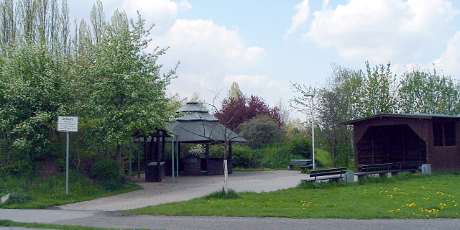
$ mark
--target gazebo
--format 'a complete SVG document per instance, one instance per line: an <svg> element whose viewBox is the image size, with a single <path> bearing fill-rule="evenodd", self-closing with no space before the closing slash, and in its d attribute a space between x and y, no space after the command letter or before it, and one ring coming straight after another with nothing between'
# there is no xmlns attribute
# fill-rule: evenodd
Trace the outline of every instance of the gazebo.
<svg viewBox="0 0 460 230"><path fill-rule="evenodd" d="M359 169L366 164L405 162L417 161L426 164L431 164L432 171L448 171L460 172L460 135L458 135L460 128L460 116L453 116L430 114L380 114L372 116L340 123L344 125L353 125L354 133L355 165Z"/></svg>
<svg viewBox="0 0 460 230"><path fill-rule="evenodd" d="M237 142L246 142L246 140L231 130L219 123L217 118L210 114L206 109L199 105L197 101L192 100L175 112L178 114L182 114L182 116L175 119L175 121L170 123L170 131L173 137L167 138L167 142L171 142L173 147L171 168L173 176L179 174L179 158L181 149L180 147L182 143L196 143L205 145L205 158L189 158L183 159L182 164L185 174L194 175L201 174L202 167L207 175L223 174L223 160L227 158L228 172L232 173L232 143ZM209 144L225 144L228 151L226 155L222 158L209 158ZM204 167L201 166L201 160L203 162Z"/></svg>

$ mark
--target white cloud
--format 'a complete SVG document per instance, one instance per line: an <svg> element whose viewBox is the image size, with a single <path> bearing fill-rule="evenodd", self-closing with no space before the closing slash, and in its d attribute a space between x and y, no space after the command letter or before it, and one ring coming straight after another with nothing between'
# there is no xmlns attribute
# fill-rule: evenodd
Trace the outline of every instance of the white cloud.
<svg viewBox="0 0 460 230"><path fill-rule="evenodd" d="M435 66L437 70L442 70L445 75L459 76L460 74L460 64L459 66L460 60L460 30L454 37L450 39L447 45L446 51L442 54L441 58L438 59L434 61Z"/></svg>
<svg viewBox="0 0 460 230"><path fill-rule="evenodd" d="M451 3L443 0L373 0L371 5L368 0L351 0L345 5L339 5L334 9L325 9L314 13L314 18L309 31L304 37L317 43L322 46L331 46L336 48L341 56L348 58L362 58L378 62L397 61L406 61L420 57L426 52L443 46L455 30L450 21L459 12L453 8Z"/></svg>
<svg viewBox="0 0 460 230"><path fill-rule="evenodd" d="M171 47L168 53L172 54L181 61L181 69L185 68L188 71L197 71L201 73L211 72L214 73L227 71L235 68L239 68L253 65L266 55L264 49L257 47L246 47L237 30L230 30L225 27L216 25L211 21L198 19L196 20L177 20L171 29L165 36L157 37L156 42Z"/></svg>
<svg viewBox="0 0 460 230"><path fill-rule="evenodd" d="M307 20L310 14L309 0L304 0L303 2L295 6L295 8L298 12L292 17L292 23L285 35L285 38L290 34L296 31L298 28L299 27L306 23Z"/></svg>
<svg viewBox="0 0 460 230"><path fill-rule="evenodd" d="M267 55L264 49L259 47L247 47L236 29L231 30L223 26L219 26L213 23L213 21L197 19L198 20L177 20L168 32L163 36L155 36L153 42L163 47L170 47L166 54L160 61L168 67L180 60L180 65L178 69L178 79L173 80L169 88L170 91L177 92L184 97L198 91L204 94L214 94L210 91L219 91L229 86L224 82L224 78L227 74L238 71L244 68L256 65Z"/></svg>
<svg viewBox="0 0 460 230"><path fill-rule="evenodd" d="M177 18L178 12L182 12L191 8L192 6L185 0L179 3L173 2L169 0L124 0L122 5L122 9L126 11L129 16L136 19L137 10L146 21L148 25L155 24L155 26L152 30L152 33L158 35L163 34L169 30L174 24Z"/></svg>

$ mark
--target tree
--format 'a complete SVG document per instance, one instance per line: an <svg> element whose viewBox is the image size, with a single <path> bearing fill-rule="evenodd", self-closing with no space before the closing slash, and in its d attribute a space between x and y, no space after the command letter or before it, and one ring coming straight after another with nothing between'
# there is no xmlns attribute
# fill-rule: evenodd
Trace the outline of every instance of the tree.
<svg viewBox="0 0 460 230"><path fill-rule="evenodd" d="M399 108L402 113L424 113L435 114L456 115L460 115L460 85L454 82L450 76L438 76L434 68L433 72L427 71L425 72L419 69L414 69L411 71L407 72L402 75L399 91Z"/></svg>
<svg viewBox="0 0 460 230"><path fill-rule="evenodd" d="M249 97L244 96L240 91L237 83L233 83L232 87L229 93L229 97L223 100L221 109L215 113L216 118L218 118L220 123L224 125L230 129L238 132L238 126L243 123L247 121L260 115L265 115L269 117L278 124L279 128L284 124L278 108L271 108L267 105L263 99L258 96L252 95Z"/></svg>
<svg viewBox="0 0 460 230"><path fill-rule="evenodd" d="M2 166L11 168L4 169L9 172L21 169L16 167L23 163L18 163L14 166L14 162L22 162L30 167L36 162L43 161L52 158L57 152L55 143L57 138L56 127L56 119L58 115L65 113L70 100L69 79L67 78L69 66L61 57L55 56L45 45L36 44L19 46L10 51L10 57L6 59L0 73L0 86L2 90L0 116L0 129L4 136L1 142L1 147L8 155L1 160L10 161Z"/></svg>
<svg viewBox="0 0 460 230"><path fill-rule="evenodd" d="M386 113L394 113L397 109L396 88L395 84L396 80L396 76L392 74L391 69L390 71L391 65L389 62L387 65L378 65L371 69L369 64L370 63L366 62L366 74L364 78L361 99L362 117L369 116L377 114Z"/></svg>
<svg viewBox="0 0 460 230"><path fill-rule="evenodd" d="M116 152L115 156L121 167L124 167L121 146L130 141L132 136L136 133L148 136L153 130L165 129L165 125L171 115L164 111L168 111L168 101L165 95L165 88L175 73L174 69L162 75L159 70L161 66L156 63L158 57L164 54L166 50L157 48L153 53L146 53L145 49L150 41L147 37L150 31L144 28L144 21L139 14L136 22L129 20L124 12L115 11L110 24L105 25L104 36L89 49L91 61L94 65L89 69L85 87L91 90L88 97L91 110L90 115L97 122L100 133L104 133L104 143L116 145ZM86 69L86 66L81 66L81 69Z"/></svg>
<svg viewBox="0 0 460 230"><path fill-rule="evenodd" d="M271 118L263 114L251 119L246 122L241 124L238 129L242 131L238 133L247 140L247 144L252 148L258 148L268 144L280 141L283 139L284 135L283 131L279 127Z"/></svg>
<svg viewBox="0 0 460 230"><path fill-rule="evenodd" d="M356 118L364 111L361 106L362 95L360 89L364 88L365 83L362 71L356 71L341 67L337 65L333 65L333 74L327 81L326 86L318 89L308 88L299 84L293 84L294 89L302 95L315 93L316 104L314 106L317 119L315 123L319 132L317 132L318 139L322 144L323 148L329 152L333 161L334 166L347 164L349 159L353 157L352 147L350 142L351 132L348 128L338 124L340 122ZM294 105L300 110L306 111L306 108L310 108L309 98L302 96L293 99Z"/></svg>

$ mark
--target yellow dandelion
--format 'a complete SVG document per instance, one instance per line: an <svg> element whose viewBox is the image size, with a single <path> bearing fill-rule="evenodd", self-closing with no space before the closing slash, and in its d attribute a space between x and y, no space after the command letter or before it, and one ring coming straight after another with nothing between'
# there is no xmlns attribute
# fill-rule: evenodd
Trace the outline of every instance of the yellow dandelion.
<svg viewBox="0 0 460 230"><path fill-rule="evenodd" d="M415 203L411 203L406 205L409 207L413 207L417 205Z"/></svg>

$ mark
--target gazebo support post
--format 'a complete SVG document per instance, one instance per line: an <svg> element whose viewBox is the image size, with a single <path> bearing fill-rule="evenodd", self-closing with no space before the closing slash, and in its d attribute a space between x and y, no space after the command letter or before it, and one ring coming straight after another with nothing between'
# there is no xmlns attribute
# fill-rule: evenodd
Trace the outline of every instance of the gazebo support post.
<svg viewBox="0 0 460 230"><path fill-rule="evenodd" d="M229 160L230 158L230 164L231 166L229 167L232 167L232 157L233 159L232 155L233 151L232 153L232 142L229 142L228 158ZM229 171L230 175L232 172L232 168L230 168Z"/></svg>
<svg viewBox="0 0 460 230"><path fill-rule="evenodd" d="M206 172L208 176L209 176L211 172L210 172L209 168L210 164L209 155L209 144L206 144L205 147L206 163Z"/></svg>
<svg viewBox="0 0 460 230"><path fill-rule="evenodd" d="M156 177L158 178L155 178L157 182L161 182L162 178L161 177L161 150L160 145L163 139L162 134L163 133L158 133L156 138L155 151L155 159L157 168L156 166L155 170L156 168Z"/></svg>
<svg viewBox="0 0 460 230"><path fill-rule="evenodd" d="M177 142L177 160L176 158L177 162L177 174L179 177L180 171L180 166L179 168L180 163L180 159L179 161L180 157L181 147L181 143L179 142Z"/></svg>
<svg viewBox="0 0 460 230"><path fill-rule="evenodd" d="M145 170L144 168L145 180L147 181L148 166L149 158L149 151L151 146L151 142L146 142L148 141L148 137L146 135L144 138L144 160Z"/></svg>

